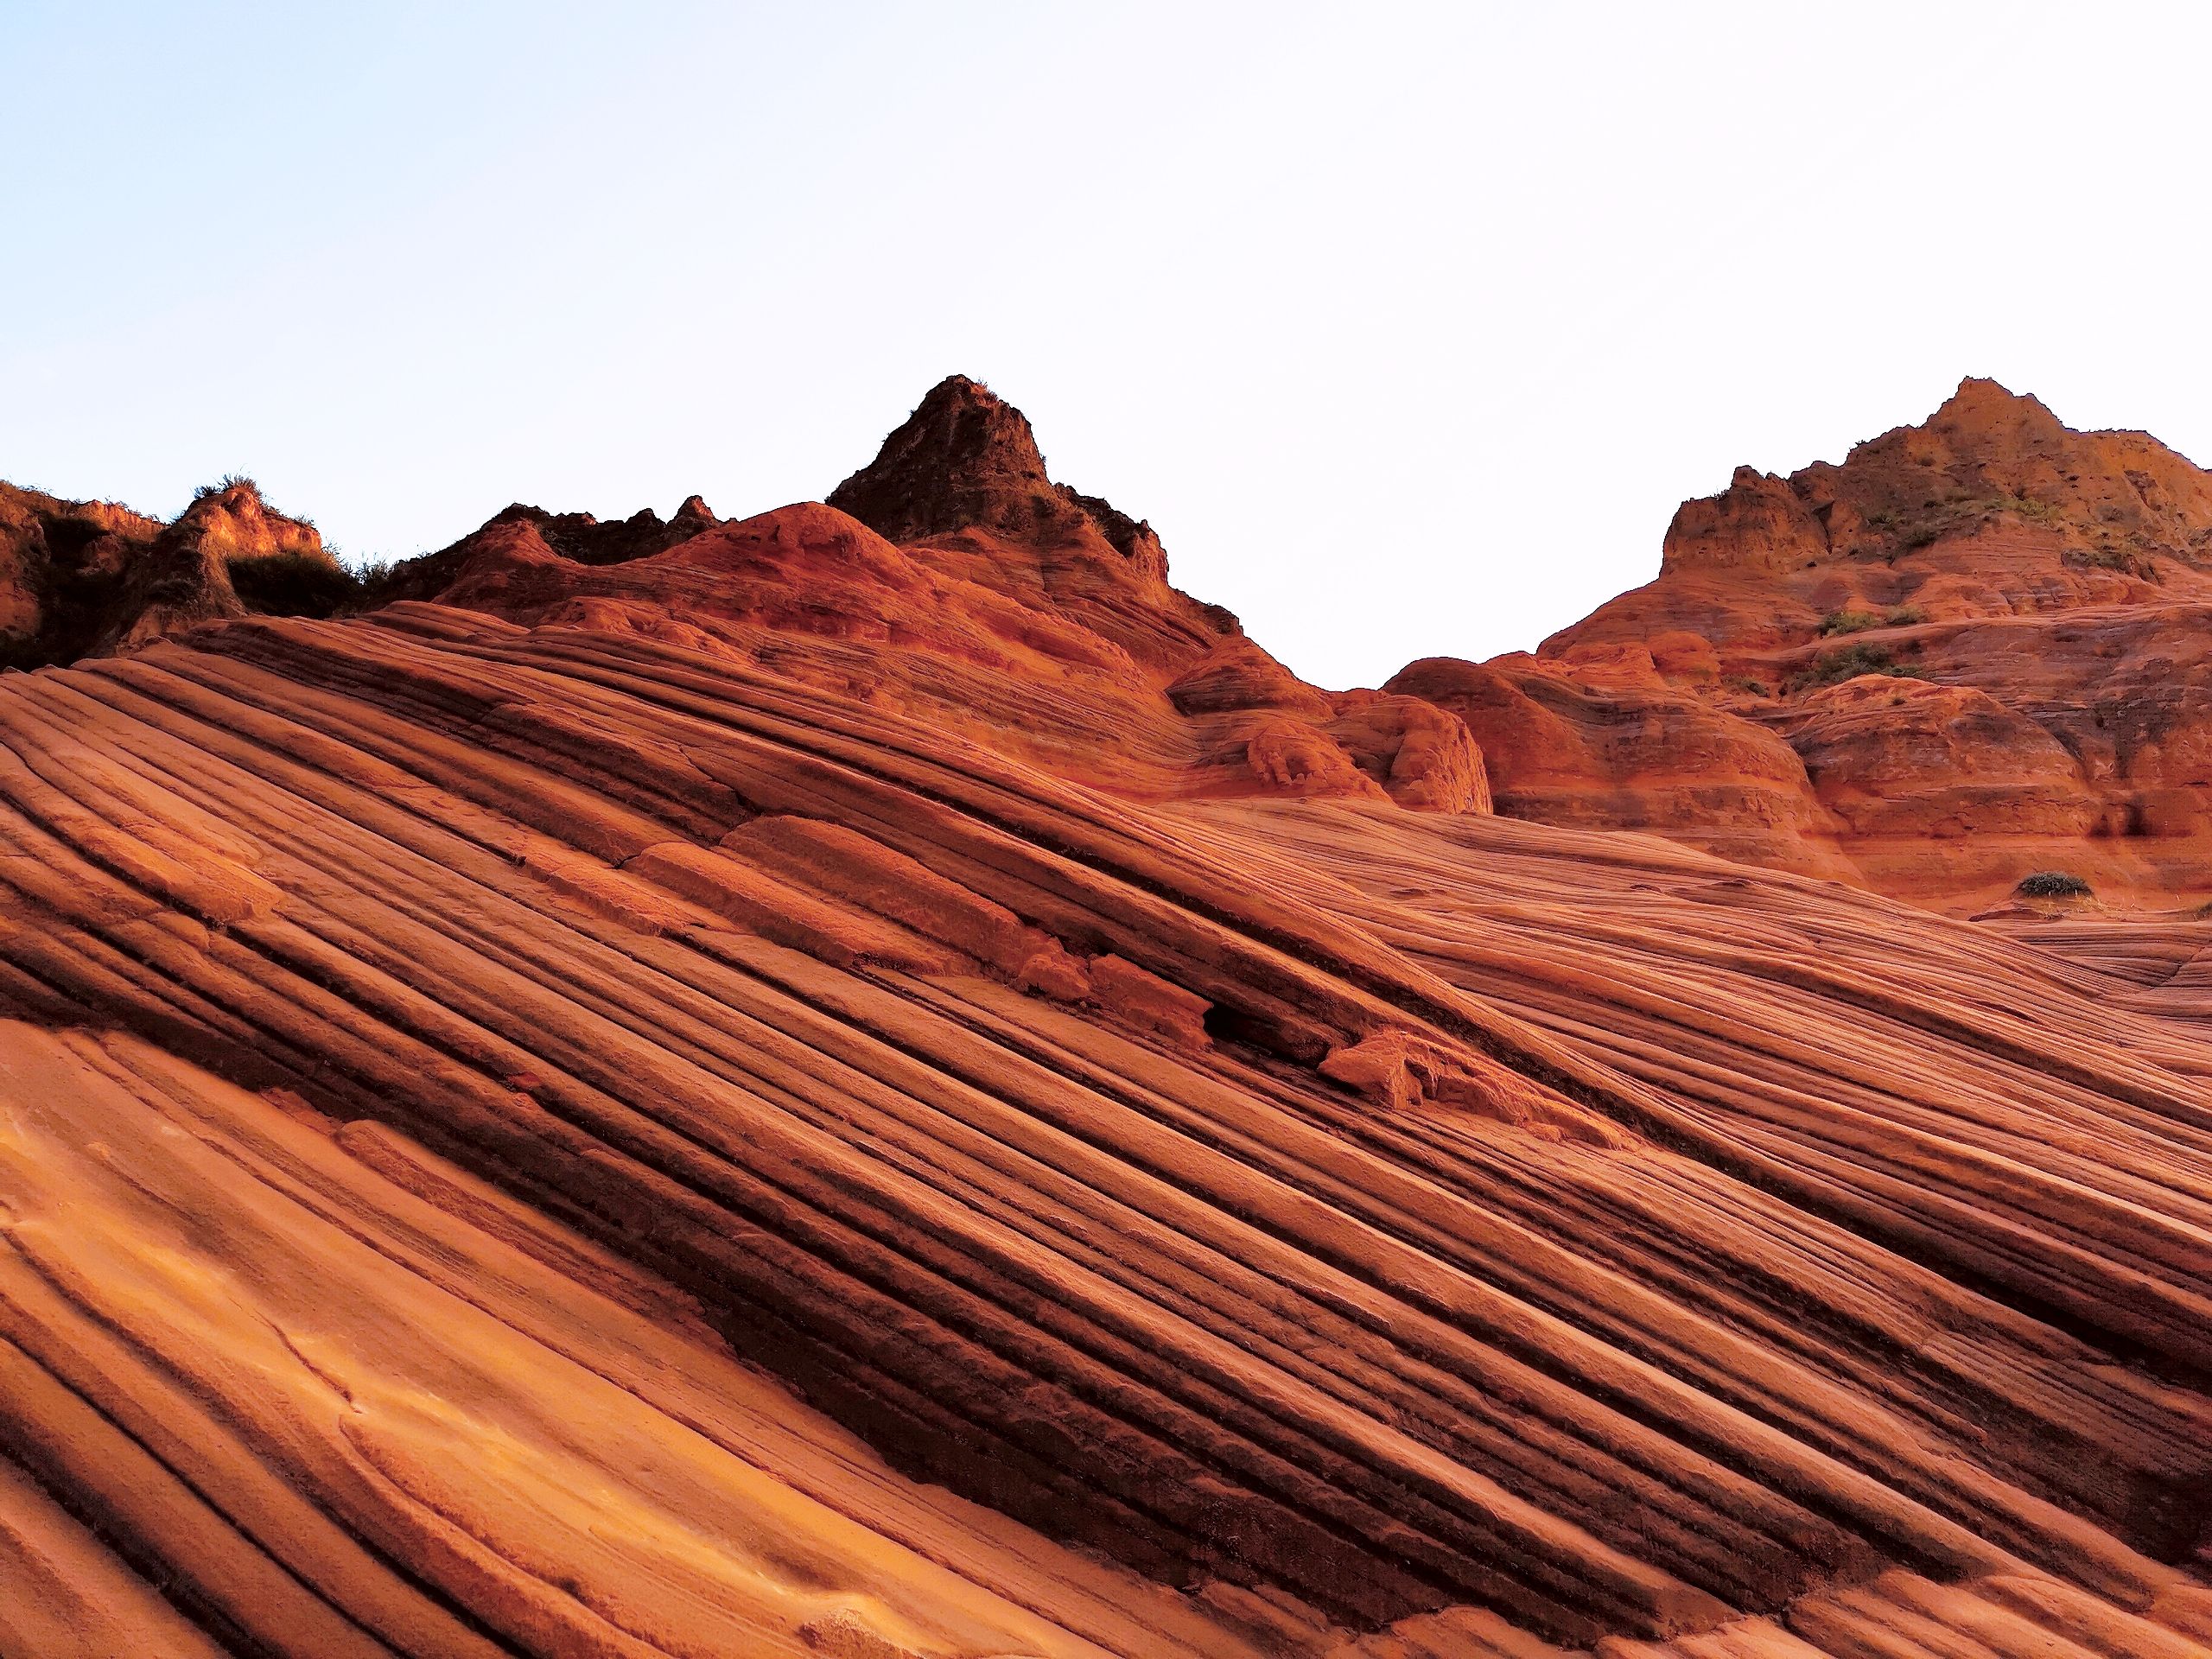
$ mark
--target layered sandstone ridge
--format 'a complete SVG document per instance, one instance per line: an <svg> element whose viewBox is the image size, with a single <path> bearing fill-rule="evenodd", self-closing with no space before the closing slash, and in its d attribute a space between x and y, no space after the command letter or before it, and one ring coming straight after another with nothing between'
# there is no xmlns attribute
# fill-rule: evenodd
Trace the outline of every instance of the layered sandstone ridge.
<svg viewBox="0 0 2212 1659"><path fill-rule="evenodd" d="M830 505L607 524L518 508L397 578L436 587L364 616L221 618L71 666L0 676L0 1654L827 1656L834 1659L2183 1659L2212 1642L2212 925L2082 915L2035 939L1646 837L1492 816L1469 731L1502 683L1445 663L1385 693L1322 693L1115 539L1113 511L1032 475L1027 423L973 383L949 382ZM1650 664L1617 671L1673 709L1684 809L1722 766L1785 781L1789 733L1720 711ZM1553 766L1554 811L1632 735L1530 683L1494 764ZM1840 756L1891 707L1850 681L1811 696ZM1925 726L2019 717L1975 688L1927 683ZM1967 744L1957 788L2027 787ZM1878 816L1891 781L1861 764L1853 787Z"/></svg>
<svg viewBox="0 0 2212 1659"><path fill-rule="evenodd" d="M1165 553L1149 527L1049 479L1027 418L976 382L956 375L935 387L874 461L817 503L799 503L742 520L716 521L695 498L667 524L646 513L616 525L512 507L457 544L394 572L379 598L442 600L526 623L634 634L747 664L932 722L944 732L1140 798L1258 794L1364 798L1445 812L1490 810L1482 754L1459 718L1417 697L1366 691L1332 694L1305 683L1243 633L1234 616L1170 586Z"/></svg>
<svg viewBox="0 0 2212 1659"><path fill-rule="evenodd" d="M1999 1653L2175 1652L2212 1632L2202 1586L2212 1273L2212 1050L2183 1013L2135 1009L2133 983L1889 905L1642 842L1380 804L1188 801L1165 811L1083 789L868 702L637 633L408 603L354 622L244 620L82 668L0 678L0 986L10 1016L0 1289L0 1433L39 1561L94 1554L216 1643L273 1652L1471 1653L1691 1637L1861 1653L1881 1630L1995 1629ZM872 1445L872 1453L716 1357L724 1344ZM39 1606L90 1585L65 1565Z"/></svg>
<svg viewBox="0 0 2212 1659"><path fill-rule="evenodd" d="M1660 575L1526 654L1478 664L1416 663L1390 683L1460 713L1485 751L1499 810L1550 821L1656 831L1738 859L1853 880L1948 909L1974 910L2004 900L2023 875L2053 871L2080 876L2102 901L2133 908L2200 905L2212 893L2212 476L2141 432L2074 432L2035 399L1972 378L1923 425L1899 429L1785 479L1740 468L1726 492L1684 505L1666 535Z"/></svg>

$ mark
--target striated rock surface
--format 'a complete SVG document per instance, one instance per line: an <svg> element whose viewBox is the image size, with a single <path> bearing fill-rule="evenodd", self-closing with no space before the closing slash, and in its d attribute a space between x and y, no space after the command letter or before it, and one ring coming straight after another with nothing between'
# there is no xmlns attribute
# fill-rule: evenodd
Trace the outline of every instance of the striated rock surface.
<svg viewBox="0 0 2212 1659"><path fill-rule="evenodd" d="M1447 658L1417 660L1387 683L1385 690L1416 696L1458 715L1479 739L1497 811L1567 826L1647 830L1673 835L1723 856L1843 880L1856 873L1838 851L1836 828L1811 789L1804 761L1785 738L1669 683L1642 646L1586 648L1567 665L1516 652L1479 664Z"/></svg>
<svg viewBox="0 0 2212 1659"><path fill-rule="evenodd" d="M1660 575L1524 655L1485 664L1498 689L1454 703L1486 753L1500 810L1560 822L1653 830L1738 859L1856 880L1917 901L1970 912L2002 900L2023 874L2055 868L2081 875L2104 901L2139 909L2212 899L2212 474L2139 432L2074 432L2034 399L1971 378L1923 425L1899 429L1785 479L1740 468L1722 495L1685 504L1666 535ZM1391 683L1410 691L1464 671L1418 663Z"/></svg>
<svg viewBox="0 0 2212 1659"><path fill-rule="evenodd" d="M831 492L828 504L802 503L728 523L688 509L668 524L598 525L512 507L455 545L393 572L379 595L467 606L527 624L639 635L741 663L931 722L944 733L1138 798L1273 793L1363 798L1446 812L1490 810L1481 752L1456 715L1412 697L1327 693L1302 682L1243 633L1233 615L1173 588L1156 536L1103 502L1049 481L1027 418L976 383L957 376L938 385L870 464Z"/></svg>
<svg viewBox="0 0 2212 1659"><path fill-rule="evenodd" d="M2212 1640L2212 923L1954 922L1848 887L1726 861L1663 840L1492 816L1467 721L1517 697L1566 732L1623 724L1598 699L1680 696L1654 652L1588 656L1582 705L1499 671L1422 664L1411 689L1324 695L1111 545L1007 520L891 528L815 503L706 526L639 556L587 563L532 515L503 515L445 563L441 595L343 619L232 617L71 667L0 676L0 1653L1401 1659L2182 1658ZM1940 823L1999 775L1961 759L1960 801L1897 791L1852 740L1874 693L1848 683L1803 700L1802 747L1762 725L1829 812ZM1895 716L1937 750L2000 747L2017 711L1926 685Z"/></svg>

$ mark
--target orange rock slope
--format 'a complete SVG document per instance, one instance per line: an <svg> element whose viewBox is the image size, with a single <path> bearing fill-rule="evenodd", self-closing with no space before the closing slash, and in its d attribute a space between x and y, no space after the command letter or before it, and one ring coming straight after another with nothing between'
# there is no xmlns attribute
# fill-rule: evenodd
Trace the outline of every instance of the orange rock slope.
<svg viewBox="0 0 2212 1659"><path fill-rule="evenodd" d="M1318 693L1167 582L1149 531L1046 480L1020 417L969 383L947 382L830 505L607 527L520 509L395 581L436 589L347 620L238 618L77 665L0 677L0 1654L1117 1656L2180 1658L2212 1645L2212 982L2205 925L2080 917L2037 939L1645 838L1492 817L1466 727L1428 697Z"/></svg>
<svg viewBox="0 0 2212 1659"><path fill-rule="evenodd" d="M1486 754L1500 811L1554 822L1650 830L1751 862L1836 877L1960 912L2002 902L2023 875L2051 871L2081 877L2101 900L2135 909L2212 899L2212 477L2143 433L2070 431L2037 401L1972 378L1923 426L1899 429L1784 480L1742 468L1721 496L1685 504L1667 534L1660 575L1526 654L1476 664L1441 658L1414 664L1390 683L1463 715Z"/></svg>

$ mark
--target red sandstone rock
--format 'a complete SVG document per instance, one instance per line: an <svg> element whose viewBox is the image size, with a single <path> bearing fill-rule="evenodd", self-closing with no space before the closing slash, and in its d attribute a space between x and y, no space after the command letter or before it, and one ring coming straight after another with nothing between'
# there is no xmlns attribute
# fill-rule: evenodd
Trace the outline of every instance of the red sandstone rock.
<svg viewBox="0 0 2212 1659"><path fill-rule="evenodd" d="M2075 762L2050 734L1978 690L1868 675L1809 696L1789 728L1789 738L1826 804L1856 834L1956 837L1991 829L2059 837L2079 836L2094 827L2095 811ZM1932 785L1961 798L1955 803L1917 792Z"/></svg>
<svg viewBox="0 0 2212 1659"><path fill-rule="evenodd" d="M28 667L133 648L154 638L198 624L248 613L232 581L233 568L272 560L298 561L327 572L334 592L346 582L312 524L269 509L251 480L234 480L200 493L183 513L166 526L111 503L70 502L0 483L0 666Z"/></svg>
<svg viewBox="0 0 2212 1659"><path fill-rule="evenodd" d="M1210 1040L1202 1023L1209 1004L1201 997L1117 955L1108 953L1096 957L1087 965L1090 989L1103 1012L1116 1020L1166 1039L1181 1049L1193 1052L1207 1048Z"/></svg>
<svg viewBox="0 0 2212 1659"><path fill-rule="evenodd" d="M2035 869L2078 871L2113 902L2152 906L2212 899L2212 772L2200 760L2212 737L2207 619L2212 619L2212 477L2140 432L2072 432L2035 400L1971 379L1923 426L1899 429L1784 480L1741 468L1721 496L1685 504L1667 534L1659 577L1546 642L1539 656L1497 658L1478 691L1474 671L1418 663L1390 683L1460 712L1484 751L1499 810L1554 822L1653 830L1735 858L1864 881L1916 901L1977 911ZM1962 703L1856 690L1847 719L1824 688L1866 670L1903 673L1961 694ZM1811 779L1788 764L1777 735L1818 764Z"/></svg>
<svg viewBox="0 0 2212 1659"><path fill-rule="evenodd" d="M1224 640L1165 687L1168 697L1179 712L1189 716L1267 709L1315 721L1325 721L1336 712L1330 696L1300 681L1255 643L1238 633Z"/></svg>
<svg viewBox="0 0 2212 1659"><path fill-rule="evenodd" d="M877 460L833 490L828 504L852 514L893 542L912 542L966 530L981 530L1017 542L1053 545L1104 544L1147 582L1166 583L1166 557L1149 524L1131 519L1103 501L1051 481L1027 418L978 383L956 374L935 386L905 423L889 435Z"/></svg>
<svg viewBox="0 0 2212 1659"><path fill-rule="evenodd" d="M721 524L690 503L664 529L648 514L615 526L514 506L456 544L393 574L385 597L435 599L535 626L632 633L726 657L938 723L946 732L1114 791L1148 798L1265 792L1391 799L1421 810L1488 810L1481 753L1460 721L1409 697L1328 694L1303 683L1242 632L1233 617L1168 586L1165 554L1149 527L1050 480L1026 418L977 384L956 376L934 389L873 462L816 503Z"/></svg>
<svg viewBox="0 0 2212 1659"><path fill-rule="evenodd" d="M1452 712L1420 696L1353 691L1338 698L1338 714L1323 728L1362 772L1378 783L1393 800L1409 808L1452 813L1491 811L1492 804L1482 753L1465 722Z"/></svg>
<svg viewBox="0 0 2212 1659"><path fill-rule="evenodd" d="M1496 810L1571 826L1649 830L1671 836L1721 855L1834 878L1849 878L1854 872L1834 851L1834 823L1811 789L1802 761L1780 735L1664 681L1646 653L1592 648L1567 661L1512 654L1480 665L1443 658L1416 662L1391 679L1386 689L1417 696L1462 718L1484 757Z"/></svg>
<svg viewBox="0 0 2212 1659"><path fill-rule="evenodd" d="M242 621L86 670L0 679L0 728L22 769L0 772L0 991L16 1018L117 1032L106 1043L3 1025L1 1426L43 1498L0 1497L51 1562L121 1550L38 1582L39 1604L157 1571L188 1630L243 1630L270 1651L346 1651L335 1605L410 1651L585 1651L605 1621L666 1648L860 1630L914 1652L1453 1653L1467 1643L1851 1631L1883 1620L2018 1618L2020 1659L2094 1629L2106 1653L2196 1639L2204 1596L2164 1560L2195 1548L2212 1399L2119 1360L2147 1352L2174 1378L2203 1367L2212 1149L2194 1100L2212 1058L2185 1020L2109 1007L2032 950L1887 905L1664 847L1484 817L1282 802L1185 803L1163 816L799 681L645 638L405 605L372 622ZM724 1341L891 1456L898 1474L717 1346ZM493 1541L462 1562L424 1516ZM988 1499L1011 1519L958 1505L911 1474ZM163 1618L105 1589L103 1618ZM1019 1521L1120 1561L1059 1550Z"/></svg>
<svg viewBox="0 0 2212 1659"><path fill-rule="evenodd" d="M449 598L340 620L235 617L78 668L0 676L0 1652L484 1656L830 1653L844 1659L2181 1659L2211 1644L2212 922L2079 914L1981 926L1643 837L1481 812L1484 735L1501 793L1669 829L1727 819L1758 849L2051 844L2117 785L2187 827L2203 757L2186 607L2148 601L1932 617L1886 635L1993 671L2024 629L2079 629L2012 662L2008 691L1866 676L1770 697L1711 683L1744 647L1676 627L1490 664L1418 663L1383 693L1318 694L1083 522L1035 523L1020 428L967 391L918 431L965 482L940 493L893 454L858 505L921 515L902 543L827 505L788 507L598 563L561 544L606 527L506 514L427 569ZM2086 652L2125 721L2060 712ZM1708 515L1773 543L1783 503ZM1967 421L2047 444L2034 417ZM2104 836L2187 848L2192 830Z"/></svg>
<svg viewBox="0 0 2212 1659"><path fill-rule="evenodd" d="M1822 526L1786 480L1738 467L1728 489L1718 497L1685 503L1669 528L1662 548L1661 574L1719 571L1774 577L1814 566L1828 556L1828 543Z"/></svg>

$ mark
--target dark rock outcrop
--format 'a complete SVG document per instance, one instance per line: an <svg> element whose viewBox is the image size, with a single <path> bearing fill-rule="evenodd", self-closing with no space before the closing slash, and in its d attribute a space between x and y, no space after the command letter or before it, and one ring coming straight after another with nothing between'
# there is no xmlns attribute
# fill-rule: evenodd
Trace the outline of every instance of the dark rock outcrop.
<svg viewBox="0 0 2212 1659"><path fill-rule="evenodd" d="M886 442L875 460L836 486L827 503L849 513L893 542L906 543L971 528L1014 539L1054 546L1090 538L1101 542L1147 577L1165 582L1166 554L1150 525L1050 479L1027 418L980 383L956 374L940 382Z"/></svg>
<svg viewBox="0 0 2212 1659"><path fill-rule="evenodd" d="M323 577L306 585L326 597L324 614L353 586L309 523L272 510L250 480L231 480L200 492L174 522L165 524L110 503L67 501L0 483L0 665L26 668L135 648L148 640L202 623L249 613L232 577L237 568L306 569Z"/></svg>

